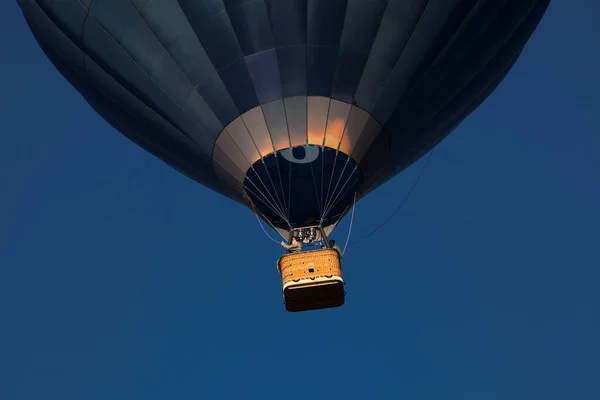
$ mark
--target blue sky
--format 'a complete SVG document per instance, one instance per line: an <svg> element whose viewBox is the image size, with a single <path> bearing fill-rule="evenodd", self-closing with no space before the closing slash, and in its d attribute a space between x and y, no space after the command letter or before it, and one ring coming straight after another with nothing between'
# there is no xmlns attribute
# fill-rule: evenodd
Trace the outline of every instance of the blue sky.
<svg viewBox="0 0 600 400"><path fill-rule="evenodd" d="M419 186L396 217L378 234L348 249L343 261L348 295L344 308L291 315L283 307L275 261L282 250L263 235L252 212L190 181L134 145L102 121L48 62L29 32L15 0L0 3L0 188L0 399L265 399L334 398L357 399L600 399L600 271L600 185L600 100L599 4L596 0L554 1L518 63L498 90L447 139L439 145ZM357 205L352 240L368 233L391 214L422 168L424 158ZM345 241L348 219L334 235L339 242Z"/></svg>

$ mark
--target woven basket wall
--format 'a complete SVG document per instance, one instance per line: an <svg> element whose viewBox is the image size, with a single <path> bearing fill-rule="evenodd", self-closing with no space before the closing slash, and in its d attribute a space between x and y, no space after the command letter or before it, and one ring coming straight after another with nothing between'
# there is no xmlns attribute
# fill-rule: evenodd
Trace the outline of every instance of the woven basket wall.
<svg viewBox="0 0 600 400"><path fill-rule="evenodd" d="M341 270L339 256L337 251L332 249L320 249L322 250L311 251L285 255L280 259L278 264L282 277L282 281L283 285L292 281L296 282L302 279L313 279L323 277L341 276Z"/></svg>

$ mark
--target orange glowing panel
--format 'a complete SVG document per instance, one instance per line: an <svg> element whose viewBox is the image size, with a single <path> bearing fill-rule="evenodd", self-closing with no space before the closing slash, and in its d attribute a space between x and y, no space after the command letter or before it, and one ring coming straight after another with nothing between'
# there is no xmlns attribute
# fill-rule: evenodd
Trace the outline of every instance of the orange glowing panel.
<svg viewBox="0 0 600 400"><path fill-rule="evenodd" d="M307 144L307 98L304 96L287 97L284 101L286 117L287 118L289 135L291 144L294 147L299 146L303 146Z"/></svg>
<svg viewBox="0 0 600 400"><path fill-rule="evenodd" d="M253 141L261 156L263 157L274 152L273 146L262 109L261 107L255 107L242 115L242 119L251 136Z"/></svg>
<svg viewBox="0 0 600 400"><path fill-rule="evenodd" d="M351 106L350 104L335 100L332 99L330 104L325 141L325 146L336 149L346 154L349 154L350 148L350 141L344 139L344 135L343 135L347 119L350 112Z"/></svg>
<svg viewBox="0 0 600 400"><path fill-rule="evenodd" d="M229 134L231 138L249 163L251 166L255 162L260 159L260 155L241 117L238 117L227 126L226 130Z"/></svg>
<svg viewBox="0 0 600 400"><path fill-rule="evenodd" d="M345 154L353 154L354 148L358 140L361 136L370 117L368 113L360 108L355 106L352 106L345 128L342 141L343 143L342 147L348 147L348 151L344 151Z"/></svg>
<svg viewBox="0 0 600 400"><path fill-rule="evenodd" d="M286 117L283 100L277 100L261 106L272 141L275 150L277 151L291 147L290 146L290 142Z"/></svg>
<svg viewBox="0 0 600 400"><path fill-rule="evenodd" d="M330 99L325 97L318 97L308 97L307 101L308 123L308 144L322 146L324 141L328 110L330 102Z"/></svg>

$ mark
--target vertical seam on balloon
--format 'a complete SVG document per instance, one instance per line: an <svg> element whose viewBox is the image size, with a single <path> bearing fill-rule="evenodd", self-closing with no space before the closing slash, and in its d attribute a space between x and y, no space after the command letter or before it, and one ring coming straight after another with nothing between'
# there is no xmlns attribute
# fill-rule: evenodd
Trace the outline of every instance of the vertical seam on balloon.
<svg viewBox="0 0 600 400"><path fill-rule="evenodd" d="M340 140L337 147L331 176L330 177L329 185L328 186L326 198L328 199L326 205L329 204L329 193L331 188L331 184L333 180L333 177L339 153L339 147L341 143L342 138L340 136ZM351 109L352 109L352 105L350 104L348 109L348 113L345 120L344 126L344 130L345 130L349 117ZM345 164L337 183L336 184L336 189L342 176L348 161L347 159ZM342 132L342 137L343 135L343 130ZM335 187L334 190L335 192Z"/></svg>
<svg viewBox="0 0 600 400"><path fill-rule="evenodd" d="M324 130L322 143L321 148L322 146L322 151L323 157L322 155L321 186L321 194L320 192L322 202L321 207L323 210L325 206L324 191L324 176L325 178L324 170L325 148L326 136L328 125L329 118L329 114L331 107L332 100L330 96L328 99L328 104L326 116L325 126ZM333 174L333 170L331 173Z"/></svg>
<svg viewBox="0 0 600 400"><path fill-rule="evenodd" d="M262 184L267 192L271 197L274 203L277 203L270 192L270 191L260 177L254 167L254 163L250 162L243 151L240 146L234 138L230 134L230 137L236 145L250 166L250 167L256 174L259 180ZM241 114L238 118L240 119L245 129L246 133L252 142L259 156L261 156L262 161L262 156L255 143ZM263 162L264 165L264 159ZM247 178L247 172L246 175Z"/></svg>
<svg viewBox="0 0 600 400"><path fill-rule="evenodd" d="M196 31L191 24L187 13L183 10L178 1L178 4L190 27L190 28L194 33L199 44L206 54L208 59L211 63L225 90L227 91L227 87L219 71L215 66L213 61L209 55L206 51L202 42ZM221 135L225 131L227 124L233 121L226 122L222 122L223 127L215 139L211 151L211 158L213 161L213 172L215 176L221 185L226 188L228 186L218 178L214 165L214 162L219 162L214 159L214 152L218 142L218 140ZM231 100L232 104L237 112L238 116L241 116L240 111L232 96L227 92L228 96ZM209 19L216 15L220 13L219 11L208 18ZM246 200L245 196L241 196L245 199ZM225 6L224 8L221 12L225 10ZM243 188L243 182L241 182ZM248 204L247 200L245 204ZM233 119L234 121L237 117Z"/></svg>
<svg viewBox="0 0 600 400"><path fill-rule="evenodd" d="M309 165L311 170L311 174L315 191L315 195L319 209L320 217L321 219L323 216L323 212L322 212L320 196L319 195L315 176L314 171L313 162L310 162ZM307 140L307 149L309 145L308 142L308 134L309 130L308 117L309 112L308 101L309 97L307 95L306 98L306 118ZM322 159L324 155L325 154L321 154Z"/></svg>
<svg viewBox="0 0 600 400"><path fill-rule="evenodd" d="M389 5L389 0L386 0L385 5L381 13L378 27L372 41L371 46L367 55L367 58L363 66L360 77L357 82L356 87L352 96L350 103L352 106L356 101L356 95L363 79L364 78L367 65L372 56L374 45L380 32L385 15ZM386 137L388 145L389 158L391 154L390 142L386 132L384 130L382 125L375 118L370 112L365 109L364 110L368 115L368 116L376 121L382 127L381 130ZM364 130L369 121L368 118L361 132L358 136L356 145L358 143L358 139L364 134ZM364 179L361 179L361 188L358 193L362 193L362 186L365 184ZM359 163L357 162L361 176L363 173ZM362 109L362 108L357 105L358 108ZM354 148L355 150L356 146L355 144ZM349 153L349 158L351 155ZM380 133L376 134L379 135Z"/></svg>
<svg viewBox="0 0 600 400"><path fill-rule="evenodd" d="M246 161L248 166L246 169L246 171L251 168L251 164L250 163L246 156L237 143L229 133L226 126L226 128L224 128L219 136L224 136L222 137L228 136L231 141L235 146L244 160ZM244 172L236 162L232 160L236 166L240 169L240 171L246 175ZM218 164L221 165L217 158L213 157L213 162ZM244 186L243 181L239 183L241 183L243 187ZM222 184L225 186L227 185Z"/></svg>
<svg viewBox="0 0 600 400"><path fill-rule="evenodd" d="M273 195L270 191L266 186L260 177L257 172L257 176L271 197L272 200L280 207L283 214L285 214L283 211L283 206L276 190L274 184L268 171L265 164L263 155L258 148L242 115L240 118L246 130L258 153L260 157L260 161L261 161L266 171L272 186L275 191L275 195L278 199L276 201ZM254 164L252 164L252 169L256 172L254 168Z"/></svg>
<svg viewBox="0 0 600 400"><path fill-rule="evenodd" d="M365 61L362 67L359 78L354 89L351 99L349 102L350 104L354 104L357 90L364 75L365 69L368 62L371 56L373 48L381 27L382 22L390 0L385 0L385 4L381 12L378 26L377 27L377 31L374 36ZM340 41L340 47L341 45L341 39Z"/></svg>
<svg viewBox="0 0 600 400"><path fill-rule="evenodd" d="M124 53L151 81L156 84L154 80L140 65L131 55L127 53L123 47L107 29L95 18L94 14L90 11L89 15L91 16L113 41ZM166 97L170 99L173 103L175 105L189 118L191 122L198 126L203 133L210 137L197 123L187 112L187 111L180 106L175 100L158 85L155 86L164 93ZM197 142L186 133L182 129L182 133L192 141L202 148Z"/></svg>
<svg viewBox="0 0 600 400"><path fill-rule="evenodd" d="M226 121L222 122L223 126L222 130L217 135L214 141L211 151L211 158L213 161L213 174L218 178L216 172L214 165L214 152L219 138L225 129L228 123L233 121ZM178 4L190 27L190 28L195 35L198 42L202 49L206 52L206 51L202 42L196 31L191 24L189 18L187 14L181 7L178 1ZM218 69L214 65L213 61L210 57L208 53L206 53L208 59L211 63L225 90L228 90L226 85ZM232 96L227 91L227 94L231 101L238 115L240 115L240 111ZM217 179L221 185L221 186L226 187L227 185L219 180L221 179ZM225 10L223 10L214 14L207 19L209 19ZM243 196L245 201L247 199ZM246 203L248 206L249 204L247 201Z"/></svg>
<svg viewBox="0 0 600 400"><path fill-rule="evenodd" d="M482 71L489 67L490 63L498 56L498 54L514 35L515 32L522 28L525 20L530 16L532 11L538 3L537 3L531 7L529 11L520 21L513 30L511 36L505 40L505 42L499 47L497 52L495 52L479 70L476 74L474 74L467 84L452 97L431 119L433 120L440 115L443 111L447 109L449 104L460 95L475 78L480 75ZM502 78L500 78L500 82L496 79L487 85L481 90L479 92L475 99L467 106L462 108L462 110L456 114L461 115L465 115L465 110L473 109L473 104L477 104L482 95L491 88L496 86L501 82ZM497 76L501 77L506 75L514 63L509 63L509 66L502 70ZM446 126L452 126L455 120L453 117L452 122L447 122ZM484 97L479 103L483 102L485 99ZM472 111L466 113L467 116ZM447 128L443 129L447 131ZM410 137L416 136L414 135Z"/></svg>
<svg viewBox="0 0 600 400"><path fill-rule="evenodd" d="M443 53L447 51L454 39L461 29L465 27L468 23L466 18L453 33L451 37L447 42L443 49L436 56L428 67L416 81L407 89L402 97L404 97L414 91L418 85L433 68L440 59ZM476 7L472 7L468 14L470 14ZM445 76L448 73L446 68L444 68ZM455 63L458 63L458 57L452 57L456 59ZM402 99L400 97L399 101Z"/></svg>
<svg viewBox="0 0 600 400"><path fill-rule="evenodd" d="M510 70L516 61L516 57L512 62L507 65L496 77L493 82L483 88L472 102L460 112L456 114L463 117L452 118L441 131L449 131L455 128L447 128L450 126L457 125L457 120L459 121L464 118L465 115L469 115L489 94L502 80ZM433 141L426 146L428 150L421 152L417 157L412 157L410 163L405 163L405 167L401 166L397 173L401 171L423 156L428 152L433 150L450 132L447 132L439 138L439 135L435 137ZM390 166L394 167L393 159L390 159ZM394 169L398 169L397 165Z"/></svg>
<svg viewBox="0 0 600 400"><path fill-rule="evenodd" d="M392 70L381 87L378 94L373 103L373 110L378 102L387 84L397 68L407 47L413 38L420 25L422 21L424 16L428 11L427 11L431 3L431 0L428 0L426 5L422 12L418 22L416 23L412 32L410 36L406 42Z"/></svg>
<svg viewBox="0 0 600 400"><path fill-rule="evenodd" d="M384 8L381 14L380 22L376 33L371 44L371 46L367 55L367 58L364 65L359 79L353 94L351 104L353 104L356 100L356 95L362 81L365 76L365 71L373 52L374 45L376 42L380 32L385 14L388 9L389 1L387 0ZM366 109L364 110L369 112Z"/></svg>
<svg viewBox="0 0 600 400"><path fill-rule="evenodd" d="M258 174L254 169L252 164L248 159L243 151L238 144L229 133L226 127L222 132L222 134L227 134L238 149L248 164L250 169L254 170L258 178L266 189L266 187L260 178ZM253 183L251 179L249 179L246 172L246 179L248 179L261 193L262 195L262 192L254 182ZM241 116L237 118L243 119L241 117ZM268 188L267 191L268 193Z"/></svg>
<svg viewBox="0 0 600 400"><path fill-rule="evenodd" d="M132 1L128 0L132 6L132 7L140 17L140 18L144 23L155 38L160 44L165 52L169 56L185 78L186 78L189 83L193 88L193 90L197 93L199 97L203 99L207 106L210 111L215 117L222 125L221 132L217 133L217 134L214 138L210 156L213 161L212 165L213 169L213 173L215 177L223 186L228 186L219 179L215 169L214 162L216 161L218 164L218 161L214 160L214 150L217 143L218 138L225 128L225 126L222 121L218 118L210 106L198 91L196 85L193 85L189 78L183 71L180 66L170 54L160 40L156 36L152 30L146 22L141 16L139 12L131 2ZM255 146L256 148L256 145L253 140L253 138L249 135ZM217 73L220 76L219 72L215 69ZM233 176L232 178L237 181ZM229 175L229 172L225 170ZM226 12L226 8L224 11ZM237 111L239 112L239 108ZM259 153L260 156L260 150ZM237 36L236 39L237 41ZM239 47L239 42L238 45ZM189 96L188 99L189 101ZM235 106L235 101L234 104ZM237 110L237 105L236 108Z"/></svg>
<svg viewBox="0 0 600 400"><path fill-rule="evenodd" d="M209 111L222 126L221 129L225 127L224 123L219 119L210 106L199 92L196 85L193 84L189 78L183 71L181 67L177 61L172 57L170 53L165 46L152 29L147 22L142 16L131 0L127 0L127 1L143 23L147 28L157 42L162 47L163 51L173 62L181 74L192 88L192 93L195 92L205 103ZM203 132L212 139L216 141L219 134L217 133L214 137L207 132L202 129ZM187 102L191 97L191 93L186 101ZM181 110L185 110L183 106ZM191 116L189 117L195 121ZM198 123L197 125L201 127ZM188 114L186 110L186 114Z"/></svg>
<svg viewBox="0 0 600 400"><path fill-rule="evenodd" d="M256 83L252 77L252 75L248 69L249 75L254 88L255 92L257 92L258 108L259 108L267 130L267 134L269 138L273 151L274 156L276 157L275 152L275 148L272 136L269 129L262 107L262 103L258 97L258 89ZM264 156L257 146L264 167L275 192L275 196L277 197L279 205L283 211L286 207L285 201L282 201L279 197L278 190L276 189L272 179L264 161ZM265 53L272 50L275 57L276 65L277 63L277 54L273 45L273 49L268 49L264 51L253 54ZM266 3L262 1L264 7L267 14L267 19L269 23L269 29L271 28L269 15L268 10ZM260 0L252 0L237 6L240 7L243 5L248 4L253 2L257 2ZM281 177L279 171L279 166L277 161L277 166L279 178L281 184ZM247 58L244 56L244 60L247 70L248 66L246 63ZM271 37L272 42L273 40L273 35L272 30L270 29ZM280 89L281 87L281 78L279 78L280 82ZM277 70L279 74L279 71L277 66ZM247 124L243 121L245 126ZM251 135L250 135L253 141L254 141ZM237 35L236 38L237 41ZM239 46L239 40L238 43Z"/></svg>
<svg viewBox="0 0 600 400"><path fill-rule="evenodd" d="M84 40L84 36L85 28L87 21L91 11L92 6L95 0L91 0L89 5L86 11L86 14L83 21L81 31L81 42L84 48L86 47ZM87 52L83 51L84 56L83 58L83 62L84 72L87 73ZM81 0L79 0L80 4L85 8Z"/></svg>
<svg viewBox="0 0 600 400"><path fill-rule="evenodd" d="M275 44L274 33L271 16L266 0L265 5L271 36L277 71L279 77L280 89L280 96L286 122L286 130L288 134L288 140L291 148L291 142L289 138L289 130L287 124L287 119L284 101L283 83L276 45ZM287 212L287 216L289 220L288 198L287 200L283 186L283 181L279 164L278 152L274 143L272 134L266 121L266 117L264 114L264 110L261 103L260 106L270 138L273 146L275 161L277 168L280 185L282 192L281 191L284 201L284 206Z"/></svg>
<svg viewBox="0 0 600 400"><path fill-rule="evenodd" d="M265 126L267 126L267 133L268 131L268 127L262 111L261 103L258 97L257 88L251 73L248 68L246 61L246 57L239 41L233 25L230 18L228 13L229 9L241 7L242 6L253 2L257 2L260 0L253 0L229 8L225 7L224 11L231 25L234 32L234 35L236 42L242 53L242 59L247 72L254 89L256 96L258 105L265 121ZM249 135L261 158L263 165L265 165L264 160L264 156L258 148L241 114L240 117ZM267 170L267 174L275 192L275 195L278 199L278 206L284 207L279 199L277 191L268 171ZM259 177L259 179L273 200L275 200L269 190ZM274 147L272 141L271 135L269 134L273 148L275 152ZM263 3L266 10L266 4ZM265 168L266 171L266 165ZM257 175L258 178L258 172Z"/></svg>
<svg viewBox="0 0 600 400"><path fill-rule="evenodd" d="M331 100L333 96L333 90L335 83L335 79L337 72L337 68L338 64L337 61L339 58L339 53L341 40L343 33L344 28L347 14L347 1L345 2L346 6L344 8L344 21L342 25L342 28L340 32L338 44L339 45L335 46L336 50L336 64L333 76L332 77L331 90L328 96L330 99L330 106L331 104ZM324 137L323 142L323 146L325 146L327 135L327 129L325 129ZM318 45L314 47L320 47ZM336 159L337 157L337 152L336 154Z"/></svg>
<svg viewBox="0 0 600 400"><path fill-rule="evenodd" d="M140 142L140 144L145 143L143 147L147 147L151 153L160 152L163 157L167 157L171 162L165 161L169 163L174 162L175 159L169 151L152 141L148 140L145 136L141 135L142 136L136 136L136 141ZM79 0L79 2L86 11L86 13L82 27L80 40L84 48L86 47L84 40L84 34L88 18L91 14L93 19L94 17L90 10L93 0L87 10ZM97 93L114 105L118 104L114 100L103 91L96 86ZM197 146L197 143L175 126L173 126L174 130L178 132L182 137L191 142L189 143ZM150 109L144 102L132 93L129 93L132 97L143 105L145 110ZM175 165L171 165L177 170L178 170L193 180L197 180L196 178L188 173L183 171ZM106 29L102 25L98 23L101 28L105 30L109 37L123 50L121 46L114 39ZM133 119L145 118L141 115L138 117L126 110L122 110ZM123 89L127 92L128 90L113 77L109 75L107 76L114 81ZM87 65L85 62L87 55L86 51L82 49L84 56L84 72L87 73ZM194 171L194 167L190 164L182 163L188 170L190 172ZM202 182L210 187L213 185L208 182ZM114 122L122 129L125 127ZM123 134L131 139L131 135Z"/></svg>
<svg viewBox="0 0 600 400"><path fill-rule="evenodd" d="M214 111L211 107L202 96L199 92L196 86L192 83L187 75L183 71L181 67L178 62L176 62L164 45L159 39L154 32L141 15L131 0L127 0L130 5L155 39L159 43L163 50L165 54L167 54L184 77L192 88L192 93L196 92L199 97L205 102L208 109L222 126L221 131L225 128L225 124L218 118ZM208 136L214 141L211 147L209 156L212 161L213 159L214 149L216 145L217 140L220 134L220 132L216 134L214 138L207 132L196 122L182 105L177 105L188 117L193 123L201 129L199 130ZM214 163L211 163L213 172L213 177L220 182L217 175L215 168ZM170 98L173 103L177 104L177 102L168 94L161 88L161 91ZM160 88L160 87L148 73L149 78ZM187 102L191 97L191 93L186 101Z"/></svg>
<svg viewBox="0 0 600 400"><path fill-rule="evenodd" d="M512 30L510 36L507 37L502 44L498 46L496 51L476 70L459 90L455 92L453 96L448 99L443 105L438 108L436 113L430 118L427 120L433 120L448 108L448 107L467 87L475 79L480 75L481 71L485 70L497 57L499 53L513 37L514 35L522 26L523 21L527 19L535 5L532 5L530 8L528 13L520 19L519 23L516 24Z"/></svg>
<svg viewBox="0 0 600 400"><path fill-rule="evenodd" d="M269 8L266 1L263 1L267 16L267 18L271 35L272 45L277 72L279 77L280 91L280 97L285 115L285 106L283 100L284 99L283 86L277 51L275 44L271 15L270 16ZM259 104L265 123L266 128L272 144L274 152L273 153L277 168L280 186L282 191L281 193L283 197L283 206L288 213L286 214L289 220L289 212L287 205L287 199L285 196L277 152L273 137L268 125L262 104ZM288 130L287 125L287 117L286 120L286 130ZM288 141L289 139L289 130L288 132Z"/></svg>
<svg viewBox="0 0 600 400"><path fill-rule="evenodd" d="M342 132L342 136L338 144L338 148L336 150L336 156L333 169L335 170L335 167L337 160L339 152L339 148L341 144L350 116L353 106L351 103L349 109L348 114L345 121L344 128ZM347 166L350 159L350 155L347 155L346 163L345 164L333 190L332 197L333 197L341 179L345 171ZM329 190L331 185L332 179L330 181L327 194L327 198L329 199L329 194ZM328 199L327 204L331 203ZM353 171L351 175L355 172ZM355 164L358 166L358 163ZM333 178L333 172L332 175Z"/></svg>
<svg viewBox="0 0 600 400"><path fill-rule="evenodd" d="M334 72L332 78L331 86L329 94L330 101L330 105L329 110L331 109L332 99L335 84L335 80L337 75L339 63L338 61L339 59L341 40L343 36L345 26L346 26L347 11L348 7L348 3L346 0L344 8L344 20L340 32L336 49L336 63ZM334 174L338 156L338 152L336 148L335 158L329 181L326 198L328 198L332 180ZM323 155L324 153L324 147L327 140L327 130L329 116L327 116L327 120L323 143ZM337 147L339 150L339 145L341 142L341 137ZM328 202L329 201L325 201L325 207ZM323 219L326 215L321 215ZM349 112L351 108L350 106Z"/></svg>
<svg viewBox="0 0 600 400"><path fill-rule="evenodd" d="M503 43L498 46L497 49L485 62L476 72L471 75L470 79L467 80L465 85L459 90L448 100L441 106L431 119L434 119L446 109L466 88L481 72L483 70L487 68L493 60L497 58L499 53L507 44L513 37L518 30L522 28L524 22L529 16L531 12L535 7L535 4L532 4L527 12L512 29L509 36L505 39ZM498 19L497 15L494 19ZM448 79L445 79L446 82Z"/></svg>
<svg viewBox="0 0 600 400"><path fill-rule="evenodd" d="M411 35L406 42L392 70L379 91L379 93L373 103L373 110L377 103L387 83L394 72L405 50L422 20L431 2L428 0L421 13L419 20L415 25ZM367 111L374 120L379 123L382 128L376 137L383 133L388 144L387 148L388 152L388 160L391 160L392 155L391 148L391 142L386 129L384 129L385 125L376 119L374 115ZM372 55L373 48L374 46L372 45L360 79L355 92L353 102L355 101L357 92L361 82L365 75L366 67ZM381 29L382 24L385 17L385 13L388 9L389 1L388 1L382 15L380 24L376 35L373 44L375 43ZM368 153L376 138L374 140L366 151ZM367 183L364 181L363 185Z"/></svg>
<svg viewBox="0 0 600 400"><path fill-rule="evenodd" d="M218 180L223 188L224 191L235 197L240 196L243 201L245 201L244 195L243 192L241 193L233 188L221 182L221 180L216 172L216 168L215 173ZM234 181L239 183L243 186L243 182L239 182L218 160L214 159L213 158L213 169L215 169L214 164L217 164L224 172L226 174L231 177Z"/></svg>
<svg viewBox="0 0 600 400"><path fill-rule="evenodd" d="M348 17L348 13L347 13L349 5L348 6L348 1L346 1L344 11L344 20L340 34L337 48L336 63L334 73L332 79L330 98L333 98L334 91L336 80L337 75L339 70L340 62L340 51L342 40L344 34L344 30L346 27L346 21Z"/></svg>
<svg viewBox="0 0 600 400"><path fill-rule="evenodd" d="M113 41L123 52L152 82L156 83L142 67L138 64L136 60L131 57L125 50L115 39L110 32L95 19L94 15L90 11L90 15L107 34ZM172 100L175 105L179 107L180 110L184 112L193 123L196 122L191 118L187 114L178 104L179 103L174 102L172 98L157 85L157 89L158 88L171 100ZM181 129L177 128L186 137L191 141L201 148L199 144L191 137ZM172 124L174 122L169 122Z"/></svg>

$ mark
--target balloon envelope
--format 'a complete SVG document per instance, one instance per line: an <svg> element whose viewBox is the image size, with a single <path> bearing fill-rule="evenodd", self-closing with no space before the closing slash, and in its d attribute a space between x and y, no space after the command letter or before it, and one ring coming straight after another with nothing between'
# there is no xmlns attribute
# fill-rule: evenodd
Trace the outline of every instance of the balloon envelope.
<svg viewBox="0 0 600 400"><path fill-rule="evenodd" d="M323 221L323 226L333 226L349 208L356 193L359 199L407 167L442 140L492 92L511 69L546 10L550 0L257 0L18 0L33 35L54 65L104 119L127 137L184 174L206 186L245 205L252 206L276 228L287 229Z"/></svg>

